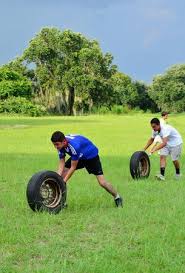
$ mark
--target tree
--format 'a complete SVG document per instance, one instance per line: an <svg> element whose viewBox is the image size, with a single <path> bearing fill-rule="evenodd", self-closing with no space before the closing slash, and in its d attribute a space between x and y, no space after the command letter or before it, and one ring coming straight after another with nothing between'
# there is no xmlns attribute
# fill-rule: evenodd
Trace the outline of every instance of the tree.
<svg viewBox="0 0 185 273"><path fill-rule="evenodd" d="M138 95L137 107L145 111L150 110L153 112L159 111L158 110L158 108L156 104L149 95L149 88L146 84L142 82L136 81L134 83L136 87Z"/></svg>
<svg viewBox="0 0 185 273"><path fill-rule="evenodd" d="M175 65L168 69L163 75L159 75L154 78L149 93L151 97L156 103L158 106L160 110L164 110L168 111L179 112L185 111L185 65L183 64L181 65Z"/></svg>
<svg viewBox="0 0 185 273"><path fill-rule="evenodd" d="M111 84L113 88L112 99L112 103L119 105L127 105L132 108L136 106L137 105L138 97L137 89L136 87L129 76L120 72L116 72L116 73L112 75L111 80Z"/></svg>
<svg viewBox="0 0 185 273"><path fill-rule="evenodd" d="M42 101L48 108L72 115L74 111L74 106L78 107L80 103L82 108L84 104L100 104L100 99L103 101L107 100L107 81L115 71L116 67L112 65L112 54L103 54L97 42L93 40L89 40L79 33L75 33L69 30L61 31L55 28L43 28L39 34L37 34L35 38L31 40L29 46L25 51L22 58L29 64L32 63L35 65L35 73L39 87L39 91L38 93Z"/></svg>

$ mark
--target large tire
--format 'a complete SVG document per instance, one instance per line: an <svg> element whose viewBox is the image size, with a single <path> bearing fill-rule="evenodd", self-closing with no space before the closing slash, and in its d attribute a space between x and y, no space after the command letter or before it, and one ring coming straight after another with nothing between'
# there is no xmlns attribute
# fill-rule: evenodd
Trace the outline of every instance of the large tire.
<svg viewBox="0 0 185 273"><path fill-rule="evenodd" d="M148 155L143 151L136 151L132 156L130 160L130 172L133 179L147 178L149 176L150 172L150 161Z"/></svg>
<svg viewBox="0 0 185 273"><path fill-rule="evenodd" d="M67 192L66 185L61 176L59 176L56 172L50 171L40 171L32 176L28 183L27 190L27 197L28 203L30 207L33 211L48 211L49 213L53 213L55 214L59 212L64 206L65 205Z"/></svg>

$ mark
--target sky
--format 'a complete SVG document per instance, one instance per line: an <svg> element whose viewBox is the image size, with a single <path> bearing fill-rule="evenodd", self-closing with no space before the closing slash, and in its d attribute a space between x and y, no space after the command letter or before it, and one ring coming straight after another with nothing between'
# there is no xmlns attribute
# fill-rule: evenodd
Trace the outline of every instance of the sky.
<svg viewBox="0 0 185 273"><path fill-rule="evenodd" d="M98 0L91 1L89 0L19 0L0 0L0 65L4 64L21 54L28 45L29 41L45 26L57 27L62 30L66 29L70 29L75 32L80 32L88 38L98 40L104 53L109 52L114 56L113 63L117 65L120 71L129 75L135 80L141 80L150 83L155 75L164 73L171 65L185 63L185 0L179 0Z"/></svg>

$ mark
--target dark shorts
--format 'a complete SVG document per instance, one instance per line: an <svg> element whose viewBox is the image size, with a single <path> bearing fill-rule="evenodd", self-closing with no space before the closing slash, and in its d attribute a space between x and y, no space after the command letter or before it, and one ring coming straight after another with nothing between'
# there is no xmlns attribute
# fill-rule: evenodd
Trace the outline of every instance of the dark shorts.
<svg viewBox="0 0 185 273"><path fill-rule="evenodd" d="M103 172L101 162L99 156L97 156L93 158L88 160L81 160L81 158L78 162L76 169L79 169L86 168L86 170L87 170L89 174L99 175L103 175ZM69 158L65 163L65 167L68 168L72 167L71 166L71 158Z"/></svg>

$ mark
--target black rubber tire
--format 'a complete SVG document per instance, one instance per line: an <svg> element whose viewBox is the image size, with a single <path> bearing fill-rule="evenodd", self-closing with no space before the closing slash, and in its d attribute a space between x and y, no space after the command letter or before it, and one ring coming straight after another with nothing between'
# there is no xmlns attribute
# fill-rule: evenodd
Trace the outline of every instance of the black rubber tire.
<svg viewBox="0 0 185 273"><path fill-rule="evenodd" d="M137 179L146 178L149 176L150 172L150 160L147 154L143 151L137 151L131 156L130 163L130 172L133 179Z"/></svg>
<svg viewBox="0 0 185 273"><path fill-rule="evenodd" d="M57 213L63 208L66 201L67 191L66 184L63 180L61 176L60 176L55 172L45 170L47 171L41 171L33 175L29 181L27 187L27 192L26 192L28 204L33 211L47 211L47 212L56 214ZM50 195L48 194L54 194L50 196L51 200L49 198L46 198L42 195L44 192L45 189L45 195L47 192L47 197Z"/></svg>

